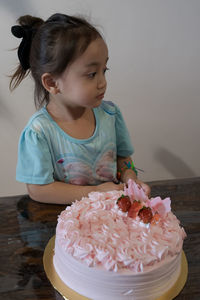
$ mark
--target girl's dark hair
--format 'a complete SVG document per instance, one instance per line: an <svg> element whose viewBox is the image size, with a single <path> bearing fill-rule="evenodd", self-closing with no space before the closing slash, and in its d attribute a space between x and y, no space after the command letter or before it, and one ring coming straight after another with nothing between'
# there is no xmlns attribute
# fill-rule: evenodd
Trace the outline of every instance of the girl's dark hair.
<svg viewBox="0 0 200 300"><path fill-rule="evenodd" d="M10 89L14 90L29 73L30 71L35 82L35 86L34 99L36 108L39 108L49 101L49 94L43 86L41 79L42 74L46 72L50 73L53 75L61 75L68 65L71 63L86 50L90 43L101 36L97 29L95 28L84 19L72 16L56 13L45 21L41 19L29 15L23 16L18 19L19 26L13 26L11 30L14 36L21 38L23 39L18 49L18 55L20 63L15 72L11 77L10 85Z"/></svg>

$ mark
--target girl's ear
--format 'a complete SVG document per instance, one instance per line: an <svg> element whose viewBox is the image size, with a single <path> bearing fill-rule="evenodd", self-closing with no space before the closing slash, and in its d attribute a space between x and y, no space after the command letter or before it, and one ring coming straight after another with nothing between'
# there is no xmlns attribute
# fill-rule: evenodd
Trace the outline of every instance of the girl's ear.
<svg viewBox="0 0 200 300"><path fill-rule="evenodd" d="M45 89L50 93L55 95L60 92L59 87L58 89L57 84L55 78L53 78L53 76L49 73L44 73L41 77L42 84Z"/></svg>

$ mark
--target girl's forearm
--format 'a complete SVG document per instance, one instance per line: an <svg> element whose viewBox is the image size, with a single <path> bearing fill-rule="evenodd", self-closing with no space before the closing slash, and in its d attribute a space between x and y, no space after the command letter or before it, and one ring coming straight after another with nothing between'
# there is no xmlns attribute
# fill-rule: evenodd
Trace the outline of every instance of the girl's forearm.
<svg viewBox="0 0 200 300"><path fill-rule="evenodd" d="M99 192L105 192L115 190L123 190L124 186L123 184L116 184L112 182L105 182L96 186L84 186L69 184L61 182L56 181L50 184L42 185L27 184L28 192L30 197L34 200L39 202L57 204L70 204L76 200L80 200L83 197L87 197L89 193L94 191Z"/></svg>
<svg viewBox="0 0 200 300"><path fill-rule="evenodd" d="M133 169L129 168L126 167L127 164L130 164L131 166L132 161L131 157L119 157L118 155L117 162L117 169L120 175L120 181L127 184L129 179L136 180L137 178L137 176Z"/></svg>
<svg viewBox="0 0 200 300"><path fill-rule="evenodd" d="M74 200L79 200L83 197L88 195L88 193L89 193L96 190L96 186L81 186L69 184L61 182L55 181L55 182L48 184L43 185L27 184L27 187L29 195L33 200L40 202L46 203L67 204L71 204Z"/></svg>
<svg viewBox="0 0 200 300"><path fill-rule="evenodd" d="M137 179L137 177L134 171L130 169L126 169L126 170L122 172L121 178L121 182L125 183L127 184L129 179L133 179L131 180L136 181Z"/></svg>
<svg viewBox="0 0 200 300"><path fill-rule="evenodd" d="M135 168L132 164L132 160L131 157L118 157L117 162L117 168L119 172L120 170L121 175L121 179L120 177L121 182L125 183L127 184L129 179L131 179L135 181L144 191L146 194L146 195L150 197L151 190L149 186L145 183L138 179L137 176ZM127 163L129 167L130 166L133 166L133 168L127 168L125 167L124 169L124 165L126 166Z"/></svg>

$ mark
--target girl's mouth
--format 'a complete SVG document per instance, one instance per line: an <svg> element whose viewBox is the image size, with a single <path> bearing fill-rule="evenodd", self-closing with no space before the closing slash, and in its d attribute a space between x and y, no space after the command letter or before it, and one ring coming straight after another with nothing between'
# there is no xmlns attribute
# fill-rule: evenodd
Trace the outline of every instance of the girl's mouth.
<svg viewBox="0 0 200 300"><path fill-rule="evenodd" d="M97 96L97 98L98 100L102 100L104 97L104 93L103 93Z"/></svg>

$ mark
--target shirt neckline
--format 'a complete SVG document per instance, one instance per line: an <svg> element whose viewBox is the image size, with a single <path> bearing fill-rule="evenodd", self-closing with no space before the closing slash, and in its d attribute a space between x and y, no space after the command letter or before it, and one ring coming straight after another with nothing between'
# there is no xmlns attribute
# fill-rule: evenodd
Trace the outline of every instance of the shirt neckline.
<svg viewBox="0 0 200 300"><path fill-rule="evenodd" d="M89 142L93 139L94 139L98 131L99 127L99 121L97 109L99 108L93 108L92 110L94 114L95 120L95 124L96 124L94 132L92 136L87 139L78 139L73 137L68 134L56 123L48 112L46 106L46 104L42 109L43 112L47 117L50 121L57 129L63 136L72 142L80 144L88 143Z"/></svg>

